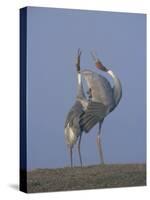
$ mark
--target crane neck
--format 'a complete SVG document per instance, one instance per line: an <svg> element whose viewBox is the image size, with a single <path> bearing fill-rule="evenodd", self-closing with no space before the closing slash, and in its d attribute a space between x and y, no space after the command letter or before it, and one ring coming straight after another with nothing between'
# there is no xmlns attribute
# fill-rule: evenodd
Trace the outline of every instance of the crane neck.
<svg viewBox="0 0 150 200"><path fill-rule="evenodd" d="M110 70L107 71L107 72L111 77L112 78L114 83L113 88L113 95L115 103L114 107L116 107L119 103L122 96L122 88L121 83L118 77Z"/></svg>
<svg viewBox="0 0 150 200"><path fill-rule="evenodd" d="M81 77L81 73L79 72L77 72L77 99L80 99L78 100L82 99L86 99L86 96L85 95L83 86Z"/></svg>
<svg viewBox="0 0 150 200"><path fill-rule="evenodd" d="M78 81L77 79L78 83L78 85L82 85L81 77L81 73L79 72L78 72L77 77Z"/></svg>

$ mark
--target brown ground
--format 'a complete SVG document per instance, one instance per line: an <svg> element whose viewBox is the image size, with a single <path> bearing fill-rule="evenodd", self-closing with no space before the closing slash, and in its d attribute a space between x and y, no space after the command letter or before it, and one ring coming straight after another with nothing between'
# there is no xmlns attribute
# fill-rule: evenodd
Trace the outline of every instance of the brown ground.
<svg viewBox="0 0 150 200"><path fill-rule="evenodd" d="M114 165L98 165L83 167L84 168L79 167L69 168L69 167L57 169L39 169L28 172L27 179L27 185L28 183L27 191L31 193L32 192L47 192L54 191L77 190L89 189L104 188L122 187L133 186L141 186L146 185L146 164L116 164Z"/></svg>

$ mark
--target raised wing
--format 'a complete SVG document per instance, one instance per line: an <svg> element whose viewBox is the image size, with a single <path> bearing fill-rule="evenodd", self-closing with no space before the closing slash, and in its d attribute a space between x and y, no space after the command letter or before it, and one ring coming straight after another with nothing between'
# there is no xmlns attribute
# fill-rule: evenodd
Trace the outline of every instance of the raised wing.
<svg viewBox="0 0 150 200"><path fill-rule="evenodd" d="M90 101L86 110L87 111L85 111L81 114L79 124L80 122L81 129L87 133L100 121L102 121L106 115L107 111L107 109L105 105L101 103L95 102Z"/></svg>
<svg viewBox="0 0 150 200"><path fill-rule="evenodd" d="M82 72L81 73L88 86L89 89L90 87L92 94L92 101L98 102L103 104L109 107L110 106L114 103L112 88L108 80L104 77L99 74L96 73L90 70L82 70Z"/></svg>

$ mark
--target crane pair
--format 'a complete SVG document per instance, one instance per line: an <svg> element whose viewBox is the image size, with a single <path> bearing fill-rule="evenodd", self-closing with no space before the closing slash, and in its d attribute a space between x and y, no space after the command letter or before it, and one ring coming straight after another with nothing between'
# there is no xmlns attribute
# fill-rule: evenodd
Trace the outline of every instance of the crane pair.
<svg viewBox="0 0 150 200"><path fill-rule="evenodd" d="M111 112L113 111L120 101L122 94L122 90L121 83L118 77L110 70L105 66L101 62L93 52L92 56L94 60L96 68L108 74L112 78L113 82L113 88L107 79L100 74L88 69L81 70L80 67L81 52L78 48L76 63L77 77L77 91L76 100L74 104L68 113L65 123L65 139L69 150L70 158L70 162L71 168L73 165L73 160L72 156L73 146L78 142L78 151L80 163L82 167L82 160L80 148L82 136L83 132L87 133L97 124L99 124L98 129L97 140L97 144L99 156L102 164L104 164L104 159L101 141L101 127L105 117ZM85 94L82 81L82 77L87 84L88 88L88 98Z"/></svg>

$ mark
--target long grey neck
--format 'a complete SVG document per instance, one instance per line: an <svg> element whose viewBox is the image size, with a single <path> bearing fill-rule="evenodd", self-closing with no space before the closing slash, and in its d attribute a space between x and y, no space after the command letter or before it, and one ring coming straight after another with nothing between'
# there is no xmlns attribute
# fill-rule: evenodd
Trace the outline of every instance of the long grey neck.
<svg viewBox="0 0 150 200"><path fill-rule="evenodd" d="M118 77L110 70L107 71L107 72L112 78L114 83L113 90L113 95L115 103L114 107L116 107L119 103L122 96L122 88L121 83Z"/></svg>
<svg viewBox="0 0 150 200"><path fill-rule="evenodd" d="M80 99L78 100L82 99L86 99L86 97L84 91L82 82L81 77L81 75L79 71L77 74L77 99Z"/></svg>
<svg viewBox="0 0 150 200"><path fill-rule="evenodd" d="M77 81L78 81L77 92L77 97L76 97L78 101L82 104L83 109L86 110L87 106L88 106L88 102L85 95L83 86L80 72L78 72Z"/></svg>

